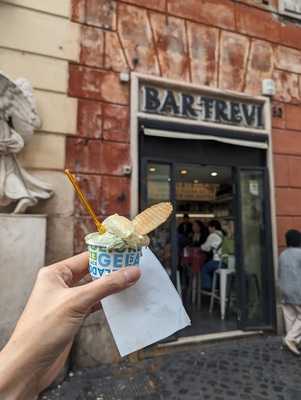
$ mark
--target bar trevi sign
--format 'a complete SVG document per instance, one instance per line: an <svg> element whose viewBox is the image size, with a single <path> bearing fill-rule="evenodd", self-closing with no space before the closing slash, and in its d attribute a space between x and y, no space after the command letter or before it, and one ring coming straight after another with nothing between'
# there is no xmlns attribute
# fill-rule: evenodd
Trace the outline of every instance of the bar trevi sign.
<svg viewBox="0 0 301 400"><path fill-rule="evenodd" d="M238 97L219 96L214 93L207 94L195 91L184 90L168 87L161 87L155 84L149 83L142 83L140 87L139 111L143 113L196 121L247 128L254 130L262 131L265 127L264 114L264 103L256 101L242 99Z"/></svg>
<svg viewBox="0 0 301 400"><path fill-rule="evenodd" d="M301 1L299 0L279 0L279 9L280 13L286 15L290 16L294 18L301 19Z"/></svg>

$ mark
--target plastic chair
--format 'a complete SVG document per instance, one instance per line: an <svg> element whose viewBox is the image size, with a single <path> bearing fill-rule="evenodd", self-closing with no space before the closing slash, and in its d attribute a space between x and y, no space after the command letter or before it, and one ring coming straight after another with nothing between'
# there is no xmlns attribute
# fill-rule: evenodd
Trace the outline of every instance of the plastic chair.
<svg viewBox="0 0 301 400"><path fill-rule="evenodd" d="M212 288L210 296L211 297L210 301L209 312L211 313L213 312L214 302L216 300L220 302L221 319L224 320L226 311L226 304L228 300L227 295L227 290L228 278L231 274L235 273L235 257L231 255L223 255L220 264L219 268L214 272ZM218 276L219 276L220 287L219 294L217 294L217 290ZM222 264L225 259L227 260L227 268L222 268Z"/></svg>

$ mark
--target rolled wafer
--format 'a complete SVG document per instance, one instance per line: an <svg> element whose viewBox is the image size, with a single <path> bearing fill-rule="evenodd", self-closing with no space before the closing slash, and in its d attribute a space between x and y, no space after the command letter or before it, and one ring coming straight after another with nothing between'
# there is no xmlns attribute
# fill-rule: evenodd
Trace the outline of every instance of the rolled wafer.
<svg viewBox="0 0 301 400"><path fill-rule="evenodd" d="M169 202L161 202L150 207L146 209L136 216L132 221L136 232L141 235L145 235L157 228L160 225L166 221L172 212L173 208L172 204Z"/></svg>

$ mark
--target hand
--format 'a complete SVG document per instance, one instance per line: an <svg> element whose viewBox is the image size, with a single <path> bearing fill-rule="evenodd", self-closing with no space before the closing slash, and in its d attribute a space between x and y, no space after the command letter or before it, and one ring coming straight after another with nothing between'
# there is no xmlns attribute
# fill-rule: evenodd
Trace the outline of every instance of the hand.
<svg viewBox="0 0 301 400"><path fill-rule="evenodd" d="M107 296L132 286L140 277L140 270L136 268L125 268L99 279L76 287L80 280L84 279L88 272L88 253L83 253L79 255L47 267L42 268L39 273L31 295L27 304L8 343L0 354L0 397L9 400L31 400L50 384L55 378L64 364L71 348L74 338L86 316L98 306L101 299Z"/></svg>

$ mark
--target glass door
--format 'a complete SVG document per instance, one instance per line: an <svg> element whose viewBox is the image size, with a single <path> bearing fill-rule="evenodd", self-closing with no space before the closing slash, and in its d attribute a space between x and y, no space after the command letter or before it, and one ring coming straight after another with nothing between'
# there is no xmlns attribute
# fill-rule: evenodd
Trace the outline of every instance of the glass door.
<svg viewBox="0 0 301 400"><path fill-rule="evenodd" d="M144 209L156 203L170 201L175 208L175 194L173 174L173 167L171 163L167 163L146 159L142 159L141 178L141 190L140 209ZM172 216L168 221L168 222L162 225L150 234L150 247L164 267L175 285L176 281L177 255L176 236L176 229L175 212Z"/></svg>
<svg viewBox="0 0 301 400"><path fill-rule="evenodd" d="M268 176L267 169L253 169L243 168L237 170L237 220L238 224L237 237L237 268L240 306L239 321L240 327L244 329L272 329L274 324L274 318L275 314L274 305L273 274L273 260L272 239L269 198Z"/></svg>

